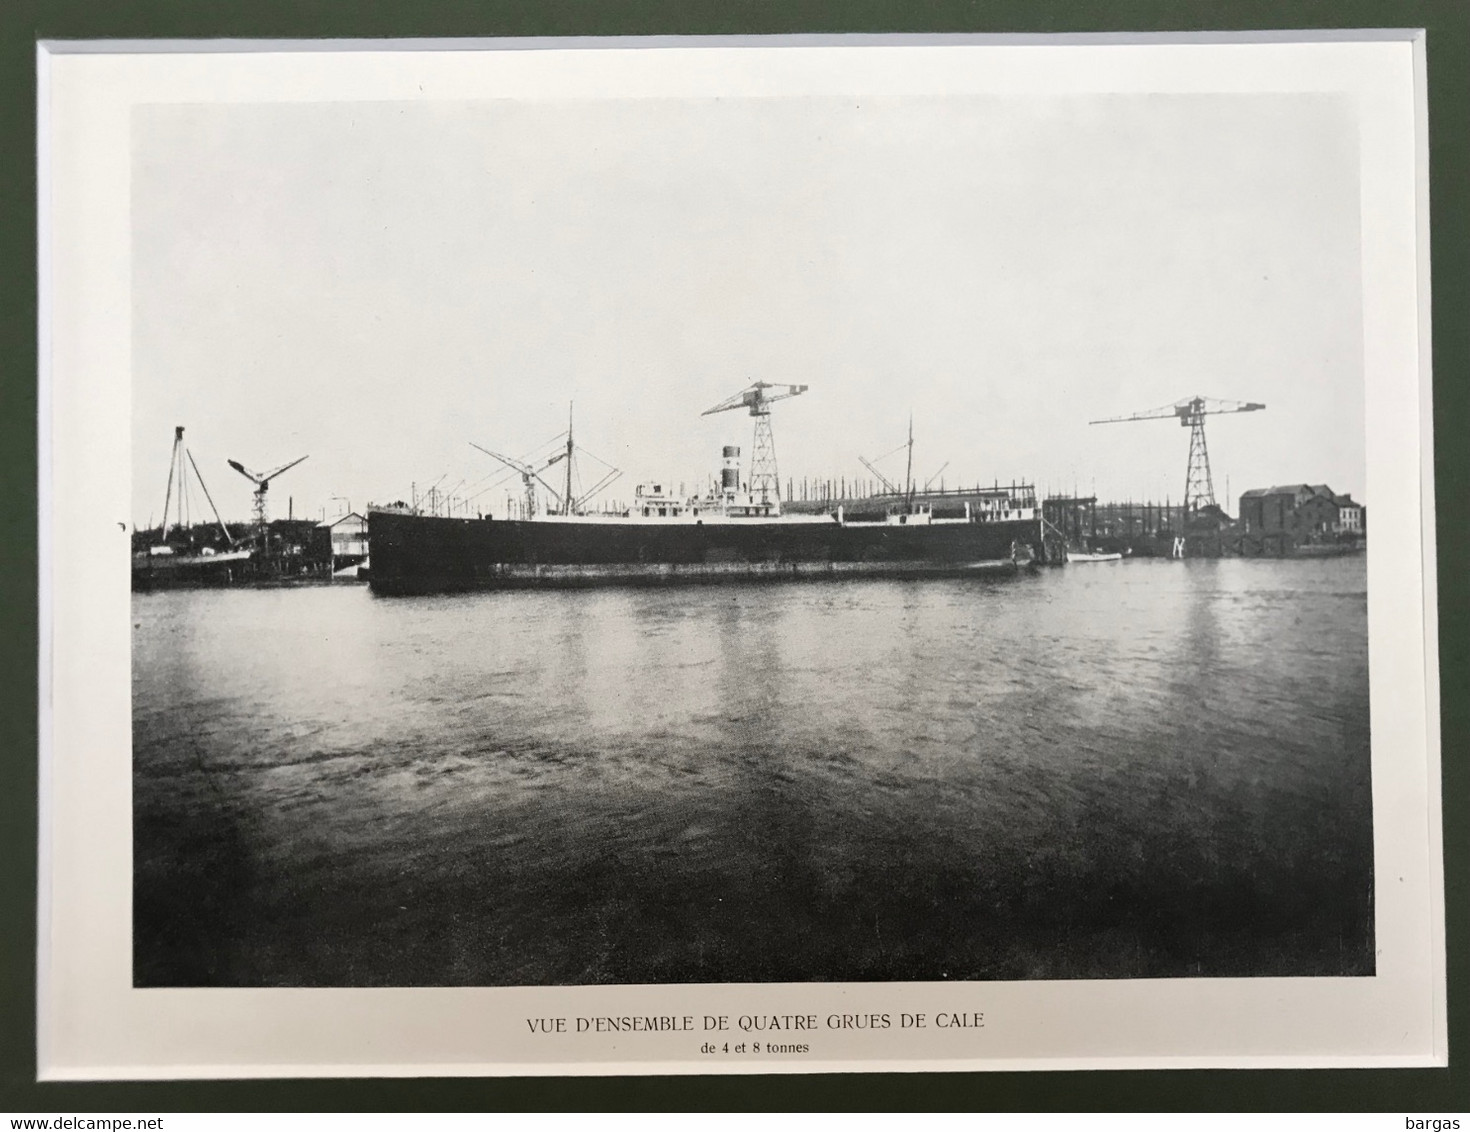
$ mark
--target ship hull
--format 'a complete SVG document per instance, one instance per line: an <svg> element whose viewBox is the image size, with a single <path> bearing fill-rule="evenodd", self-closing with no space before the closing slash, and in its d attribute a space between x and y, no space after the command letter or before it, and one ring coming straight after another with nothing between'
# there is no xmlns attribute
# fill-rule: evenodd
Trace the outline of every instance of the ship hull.
<svg viewBox="0 0 1470 1132"><path fill-rule="evenodd" d="M196 588L231 585L254 576L255 565L248 550L210 555L170 556L139 554L132 556L131 587L133 591L146 592L159 589Z"/></svg>
<svg viewBox="0 0 1470 1132"><path fill-rule="evenodd" d="M834 580L868 577L904 578L998 576L1014 573L1042 554L1040 522L1029 520L901 525L747 520L672 524L602 521L452 519L373 511L369 516L373 591L383 594L414 594L491 589Z"/></svg>

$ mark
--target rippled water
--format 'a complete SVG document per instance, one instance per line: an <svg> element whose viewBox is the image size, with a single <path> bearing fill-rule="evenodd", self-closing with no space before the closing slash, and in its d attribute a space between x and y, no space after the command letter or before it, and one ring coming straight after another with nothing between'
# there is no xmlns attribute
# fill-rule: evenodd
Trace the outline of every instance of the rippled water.
<svg viewBox="0 0 1470 1132"><path fill-rule="evenodd" d="M134 596L135 980L138 984L381 985L1353 974L1372 973L1372 868L1364 562L1355 560L1080 563L1012 581L859 582L661 590L618 589L387 599L355 587L170 592Z"/></svg>

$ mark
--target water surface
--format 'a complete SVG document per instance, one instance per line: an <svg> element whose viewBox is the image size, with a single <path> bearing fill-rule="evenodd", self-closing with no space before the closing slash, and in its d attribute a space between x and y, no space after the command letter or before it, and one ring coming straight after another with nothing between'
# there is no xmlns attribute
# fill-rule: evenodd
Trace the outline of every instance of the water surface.
<svg viewBox="0 0 1470 1132"><path fill-rule="evenodd" d="M916 980L1373 973L1372 872L1365 564L1350 560L1080 563L1012 581L885 581L379 598L358 587L170 592L134 596L135 980L140 985L482 985L681 981Z"/></svg>

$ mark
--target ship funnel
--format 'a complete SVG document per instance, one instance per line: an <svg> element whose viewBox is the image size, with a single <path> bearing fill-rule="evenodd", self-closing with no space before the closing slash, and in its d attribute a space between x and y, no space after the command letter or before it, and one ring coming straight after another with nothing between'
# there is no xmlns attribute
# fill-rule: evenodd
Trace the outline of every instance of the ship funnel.
<svg viewBox="0 0 1470 1132"><path fill-rule="evenodd" d="M729 493L738 492L740 483L740 448L736 446L723 446L722 454L723 458L721 476L721 483L722 491Z"/></svg>

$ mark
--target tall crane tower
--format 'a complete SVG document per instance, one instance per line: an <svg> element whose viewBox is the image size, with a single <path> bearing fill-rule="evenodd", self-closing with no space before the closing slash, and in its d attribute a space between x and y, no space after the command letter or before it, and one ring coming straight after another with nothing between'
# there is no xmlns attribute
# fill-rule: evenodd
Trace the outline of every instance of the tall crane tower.
<svg viewBox="0 0 1470 1132"><path fill-rule="evenodd" d="M306 460L309 456L302 456L267 473L255 473L237 461L227 458L228 465L256 485L253 495L253 518L262 547L264 547L267 521L267 494L271 482L287 470Z"/></svg>
<svg viewBox="0 0 1470 1132"><path fill-rule="evenodd" d="M1132 421L1177 418L1182 426L1191 429L1189 456L1184 497L1184 512L1187 519L1204 507L1216 505L1204 426L1205 416L1256 411L1266 409L1263 403L1215 400L1196 395L1159 408L1125 416L1092 421L1088 424L1120 423Z"/></svg>
<svg viewBox="0 0 1470 1132"><path fill-rule="evenodd" d="M808 385L781 385L758 381L701 414L708 415L748 406L750 416L755 419L750 470L749 489L752 495L759 493L763 503L780 499L778 469L770 419L770 405L775 401L795 396L808 390Z"/></svg>

